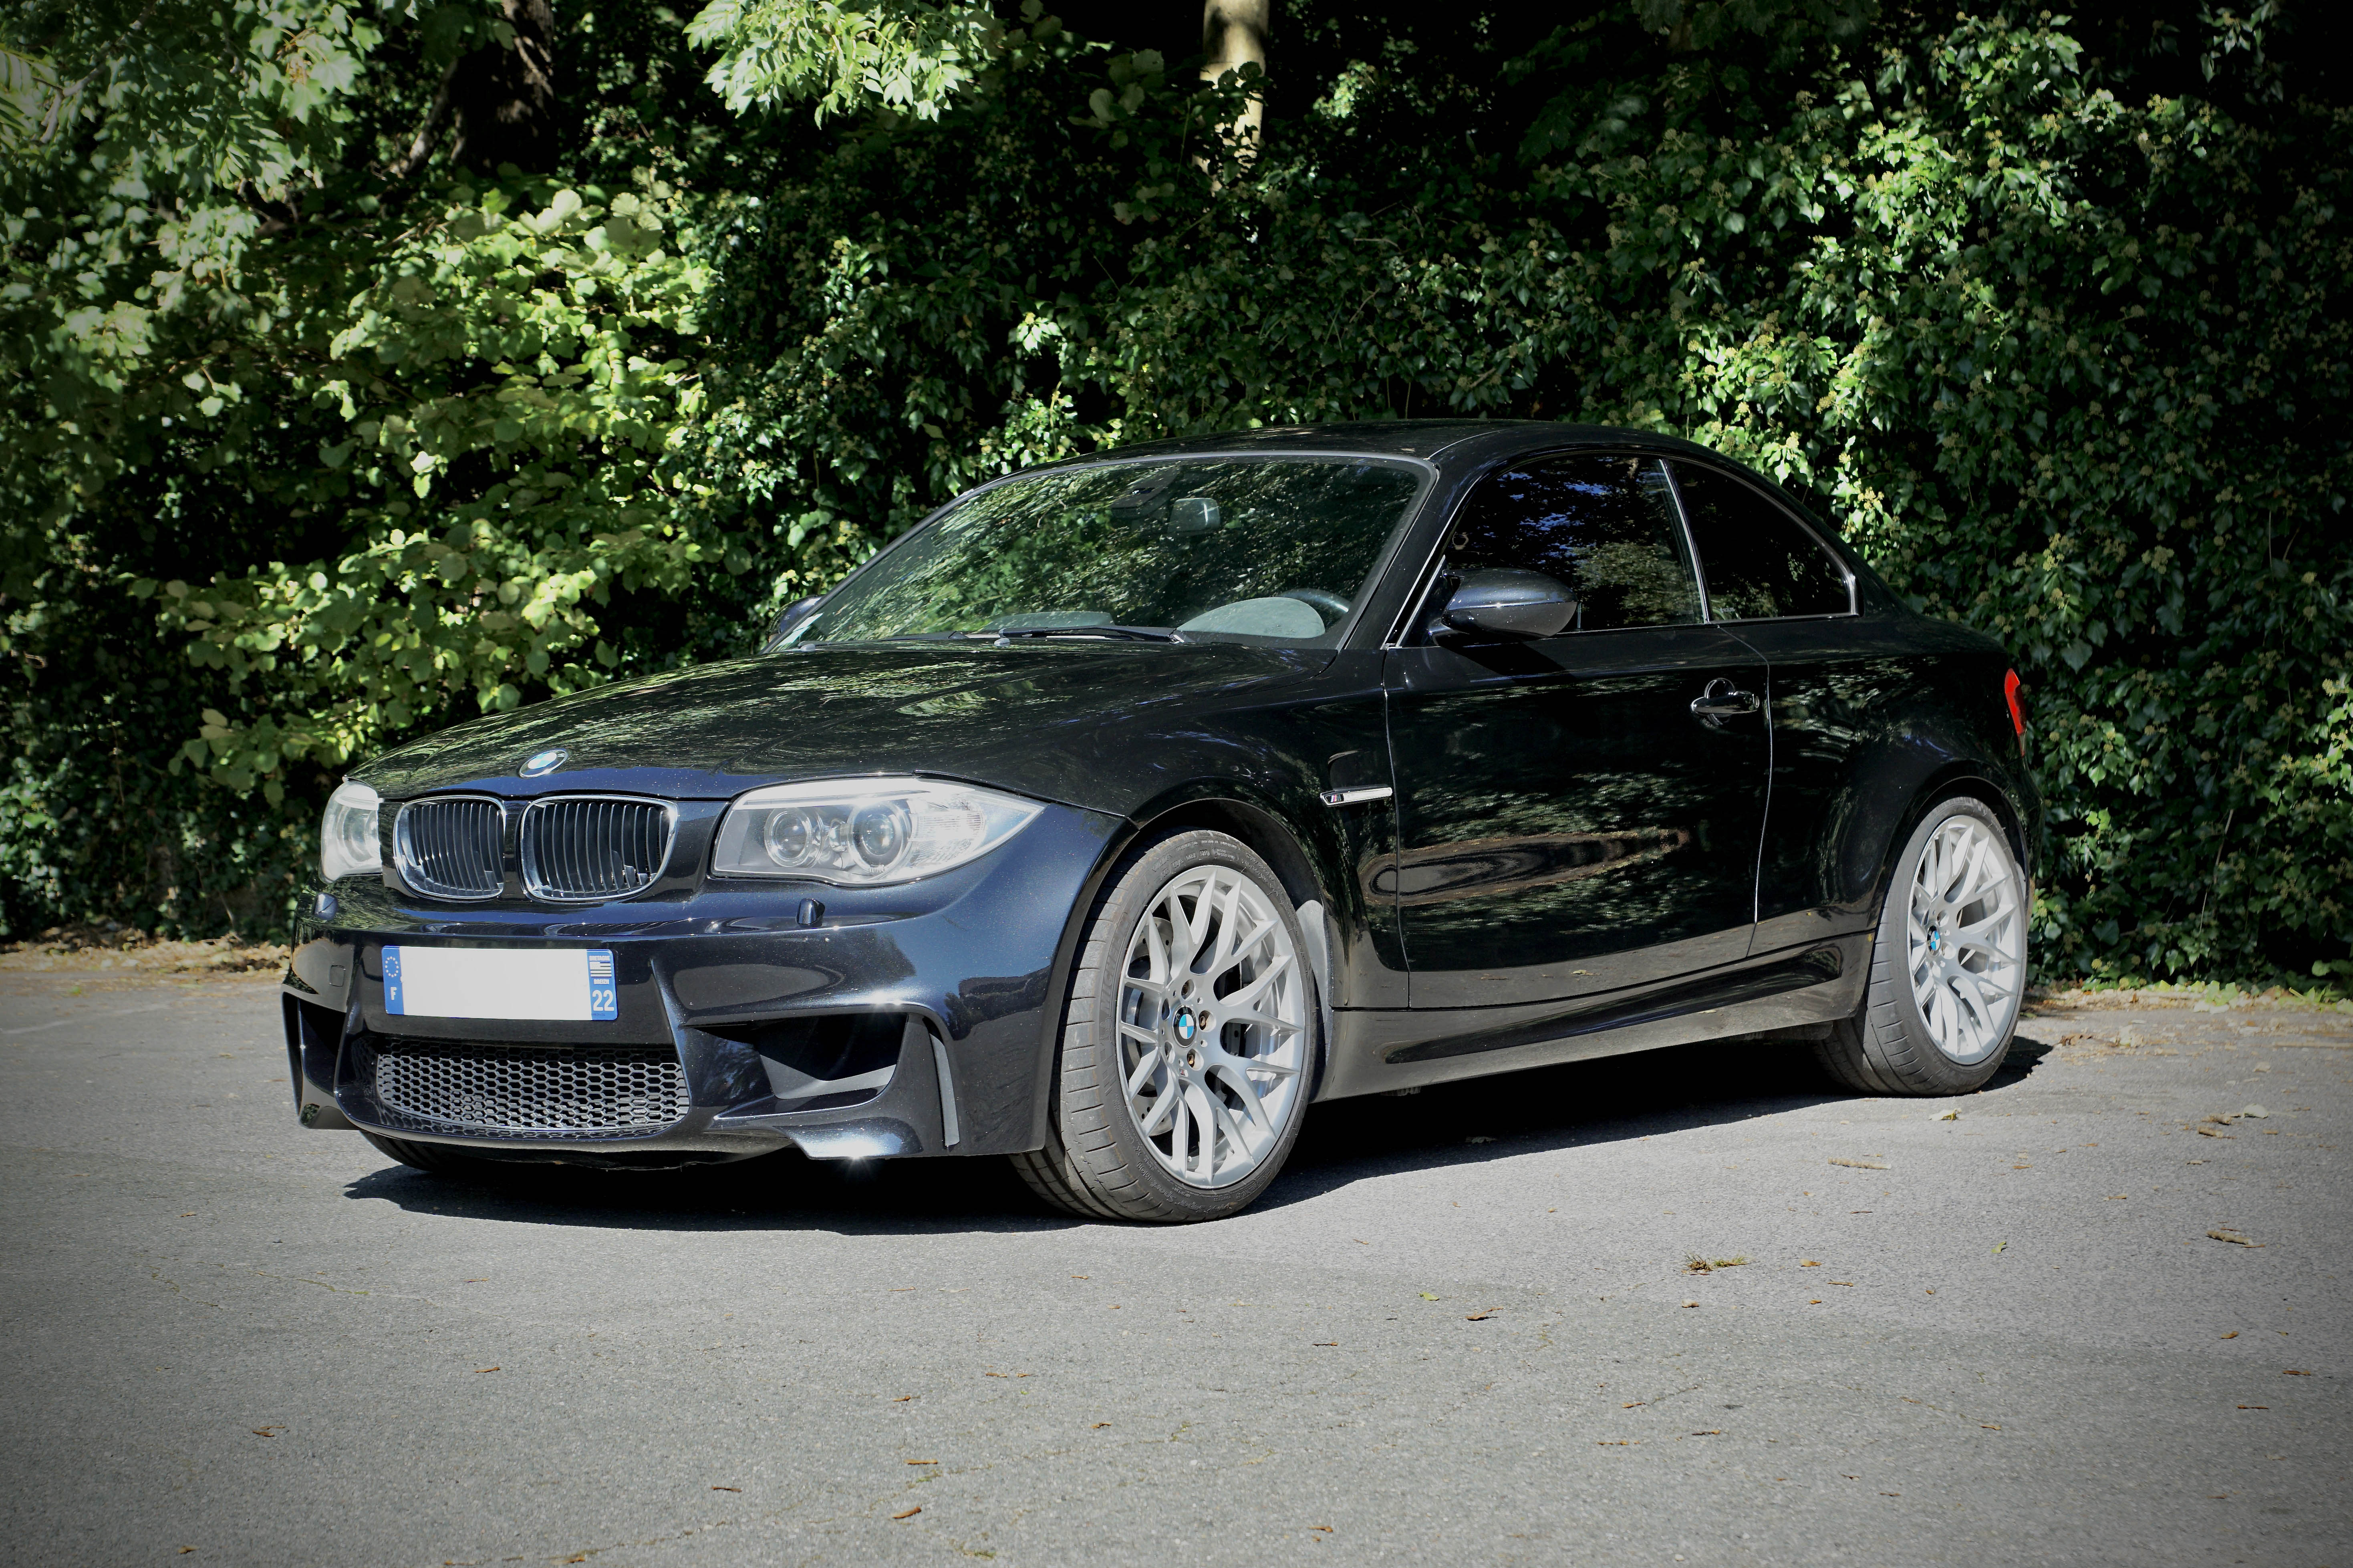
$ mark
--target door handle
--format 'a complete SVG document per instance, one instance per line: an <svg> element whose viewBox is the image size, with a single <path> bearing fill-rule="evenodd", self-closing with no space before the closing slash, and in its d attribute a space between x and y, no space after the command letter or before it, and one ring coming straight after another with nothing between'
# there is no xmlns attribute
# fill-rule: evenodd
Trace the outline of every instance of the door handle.
<svg viewBox="0 0 2353 1568"><path fill-rule="evenodd" d="M1761 708L1761 700L1757 694L1734 687L1729 680L1719 678L1710 681L1702 695L1692 701L1690 710L1694 715L1711 723L1723 718L1756 713Z"/></svg>

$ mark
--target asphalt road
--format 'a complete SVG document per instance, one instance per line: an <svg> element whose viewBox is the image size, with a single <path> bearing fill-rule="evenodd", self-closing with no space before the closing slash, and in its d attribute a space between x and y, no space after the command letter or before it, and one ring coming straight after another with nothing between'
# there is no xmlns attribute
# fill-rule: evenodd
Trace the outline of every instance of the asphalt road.
<svg viewBox="0 0 2353 1568"><path fill-rule="evenodd" d="M0 1447L7 1563L466 1563L1366 1562L2353 1564L2353 1426L2348 1420L2353 1017L2288 1009L2046 1011L2028 1022L2012 1068L1984 1093L1943 1106L1831 1094L1782 1047L1702 1047L1316 1110L1292 1169L1250 1215L1172 1231L1071 1223L1042 1214L997 1163L919 1163L858 1171L782 1159L670 1175L552 1174L491 1184L435 1180L291 1121L270 983L0 975L0 1326L8 1347ZM1694 1275L1687 1258L1747 1261Z"/></svg>

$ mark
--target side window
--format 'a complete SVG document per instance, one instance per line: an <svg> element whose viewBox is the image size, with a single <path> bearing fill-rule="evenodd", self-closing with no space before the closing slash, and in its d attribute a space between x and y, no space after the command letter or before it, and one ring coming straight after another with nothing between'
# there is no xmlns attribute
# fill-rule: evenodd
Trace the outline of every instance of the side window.
<svg viewBox="0 0 2353 1568"><path fill-rule="evenodd" d="M1848 614L1853 607L1845 571L1801 525L1758 489L1725 473L1678 461L1674 468L1715 620L1737 620Z"/></svg>
<svg viewBox="0 0 2353 1568"><path fill-rule="evenodd" d="M1657 459L1581 454L1521 464L1486 478L1465 504L1446 543L1448 570L1459 574L1499 567L1538 572L1553 576L1574 591L1579 608L1570 632L1699 622L1699 599L1663 469Z"/></svg>

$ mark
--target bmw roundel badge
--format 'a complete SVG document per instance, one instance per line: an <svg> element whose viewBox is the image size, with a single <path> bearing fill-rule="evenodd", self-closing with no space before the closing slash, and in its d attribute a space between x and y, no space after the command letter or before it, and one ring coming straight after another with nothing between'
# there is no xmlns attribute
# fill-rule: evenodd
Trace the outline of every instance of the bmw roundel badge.
<svg viewBox="0 0 2353 1568"><path fill-rule="evenodd" d="M520 770L520 775L526 778L542 776L557 769L568 759L569 752L565 748L558 747L544 750L535 753L526 760Z"/></svg>
<svg viewBox="0 0 2353 1568"><path fill-rule="evenodd" d="M1187 1042L1191 1041L1196 1032L1196 1020L1190 1009L1179 1009L1175 1017L1175 1032L1180 1040Z"/></svg>

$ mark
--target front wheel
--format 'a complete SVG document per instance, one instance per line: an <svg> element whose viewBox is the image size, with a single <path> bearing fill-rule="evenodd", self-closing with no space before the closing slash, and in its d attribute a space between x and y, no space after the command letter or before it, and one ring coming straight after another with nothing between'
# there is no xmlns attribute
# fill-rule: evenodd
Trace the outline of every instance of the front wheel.
<svg viewBox="0 0 2353 1568"><path fill-rule="evenodd" d="M1852 1018L1839 1022L1818 1049L1822 1065L1837 1081L1865 1093L1921 1096L1970 1093L1992 1078L2009 1051L2025 991L2027 917L2025 879L2001 824L1986 804L1956 796L1934 805L1909 837L1899 858L1875 935L1864 1004Z"/></svg>
<svg viewBox="0 0 2353 1568"><path fill-rule="evenodd" d="M1025 1181L1053 1205L1083 1216L1183 1223L1222 1217L1246 1207L1271 1183L1295 1143L1313 1087L1317 1010L1296 913L1263 859L1224 833L1179 832L1144 849L1114 878L1097 905L1071 975L1046 1147L1013 1158Z"/></svg>

